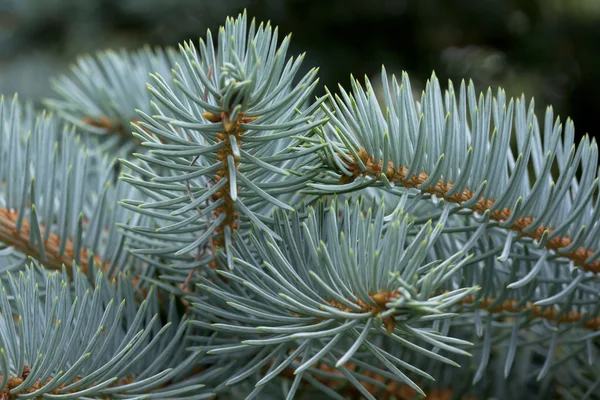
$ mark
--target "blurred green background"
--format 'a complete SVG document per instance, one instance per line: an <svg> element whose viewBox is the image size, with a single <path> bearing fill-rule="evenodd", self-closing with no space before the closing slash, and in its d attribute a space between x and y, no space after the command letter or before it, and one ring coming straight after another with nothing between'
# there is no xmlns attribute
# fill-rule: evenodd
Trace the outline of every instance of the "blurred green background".
<svg viewBox="0 0 600 400"><path fill-rule="evenodd" d="M21 97L37 100L51 95L49 77L68 71L68 65L80 54L107 48L136 48L146 43L164 46L204 36L207 28L215 31L228 15L235 15L246 8L249 16L278 25L282 34L293 32L292 53L307 52L305 67L320 66L321 83L335 90L338 83L348 86L350 73L360 77L367 74L375 83L379 78L381 65L385 64L388 72L408 71L418 89L434 70L440 78L459 83L462 78L473 79L479 89L504 86L510 96L535 96L539 111L550 103L561 117L572 116L579 136L585 133L598 136L597 115L600 105L600 0L346 0L9 0L0 0L0 93L9 95L18 90Z"/></svg>

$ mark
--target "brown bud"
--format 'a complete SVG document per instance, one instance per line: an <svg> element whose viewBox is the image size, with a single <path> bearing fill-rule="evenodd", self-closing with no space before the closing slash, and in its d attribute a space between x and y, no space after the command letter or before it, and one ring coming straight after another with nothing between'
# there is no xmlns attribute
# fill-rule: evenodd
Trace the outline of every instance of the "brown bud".
<svg viewBox="0 0 600 400"><path fill-rule="evenodd" d="M380 292L381 293L377 293L371 297L373 298L373 299L377 305L382 306L388 301L388 297L386 293Z"/></svg>
<svg viewBox="0 0 600 400"><path fill-rule="evenodd" d="M222 117L223 116L219 115L209 112L206 112L201 115L210 122L216 123L221 121Z"/></svg>

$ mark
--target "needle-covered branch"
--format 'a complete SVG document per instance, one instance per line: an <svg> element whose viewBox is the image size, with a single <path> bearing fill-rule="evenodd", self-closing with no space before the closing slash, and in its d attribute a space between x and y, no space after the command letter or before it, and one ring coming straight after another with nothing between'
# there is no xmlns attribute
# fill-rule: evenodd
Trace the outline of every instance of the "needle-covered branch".
<svg viewBox="0 0 600 400"><path fill-rule="evenodd" d="M115 222L125 220L127 211L116 206L115 201L129 190L121 183L113 184L111 164L104 158L90 155L70 128L61 128L57 119L44 113L35 115L27 105L23 110L16 98L10 103L0 102L0 141L2 145L0 167L0 241L13 250L15 262L13 269L22 266L27 257L33 257L53 269L61 269L64 264L70 271L75 264L86 272L93 264L108 272L127 265L123 236L118 234Z"/></svg>
<svg viewBox="0 0 600 400"><path fill-rule="evenodd" d="M221 251L226 257L228 268L234 267L229 249L234 243L235 232L246 232L251 223L275 235L269 226L271 212L277 208L291 210L298 197L297 193L316 173L300 173L300 166L318 162L317 147L303 152L295 151L299 143L298 139L325 121L311 115L320 103L304 107L316 83L316 68L294 82L304 57L286 60L290 37L278 44L278 30L267 24L247 23L247 16L243 14L236 19L228 19L214 44L210 30L196 49L190 42L180 46L182 60L174 68L174 85L158 74L152 76L152 84L148 86L153 98L156 115L152 117L141 111L135 135L149 151L143 154L136 154L138 162L122 161L132 171L121 178L149 196L143 201L123 200L123 206L151 218L147 225L124 226L135 255L165 257L174 268L188 269L208 264L215 266L215 259Z"/></svg>
<svg viewBox="0 0 600 400"><path fill-rule="evenodd" d="M442 260L434 259L432 249L443 228L448 212L435 226L424 224L415 236L411 235L411 218L398 212L389 223L384 223L383 207L370 208L361 200L353 204L346 203L342 208L335 201L328 205L320 201L314 208L289 214L277 212L274 217L274 230L284 240L278 245L267 232L255 229L248 242L238 241L234 257L235 267L232 271L217 271L228 280L228 284L212 275L201 279L201 297L190 299L200 318L192 324L232 336L232 343L211 347L207 353L229 358L231 352L254 353L255 358L226 384L231 384L250 376L261 365L277 360L282 364L272 366L273 370L280 371L296 358L304 360L294 368L294 375L311 382L312 365L321 360L329 363L367 398L374 399L373 394L345 366L354 363L385 369L386 378L409 386L419 393L424 394L408 375L431 379L429 374L393 354L399 349L417 353L434 361L458 366L448 355L469 355L464 349L469 342L437 332L434 327L437 322L451 318L453 307L465 298L477 291L476 287L457 287L438 295L433 294L440 290L453 287L451 280L470 260L461 251ZM273 373L260 377L257 386L261 386L278 375ZM431 346L443 349L443 355L431 350ZM338 219L338 210L345 211ZM306 218L299 217L306 212Z"/></svg>
<svg viewBox="0 0 600 400"><path fill-rule="evenodd" d="M49 271L33 265L17 275L10 274L0 286L0 319L2 330L0 337L0 395L7 399L30 398L77 399L83 398L102 399L115 395L125 399L139 398L140 392L152 399L178 398L183 399L199 399L212 397L210 390L204 390L203 373L192 373L199 362L199 354L184 350L191 327L186 319L177 317L172 298L165 321L160 320L156 290L152 289L138 306L139 294L126 276L122 275L116 280L109 280L106 275L98 272L93 286L82 273L76 273L71 283L66 271Z"/></svg>
<svg viewBox="0 0 600 400"><path fill-rule="evenodd" d="M437 78L433 75L419 101L414 100L409 78L404 73L399 83L394 76L390 85L384 69L382 107L368 80L364 89L352 78L352 95L343 89L328 103L324 103L323 112L331 119L319 135L328 149L324 157L329 170L337 172L337 177L323 177L323 183L311 185L322 194L349 191L368 186L380 186L390 190L415 189L423 194L440 198L483 216L482 223L518 232L515 241L529 240L550 250L558 257L566 258L585 270L596 273L600 272L600 206L598 192L598 148L595 140L586 136L575 146L573 123L568 120L564 129L559 120L553 121L553 110L548 107L542 129L536 118L533 101L527 107L524 98L507 100L502 90L493 98L491 90L477 98L473 84L461 84L458 94L451 83L445 93L441 90Z"/></svg>

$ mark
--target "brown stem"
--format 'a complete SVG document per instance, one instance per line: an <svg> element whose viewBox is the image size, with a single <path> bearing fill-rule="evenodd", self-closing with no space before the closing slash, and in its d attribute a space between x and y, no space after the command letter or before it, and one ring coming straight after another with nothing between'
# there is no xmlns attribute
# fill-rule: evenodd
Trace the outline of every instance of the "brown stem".
<svg viewBox="0 0 600 400"><path fill-rule="evenodd" d="M388 378L369 370L364 370L360 372L365 376L384 384L386 388L383 388L370 382L361 379L361 375L356 376L366 390L379 400L415 400L424 398L408 385L393 381ZM331 378L327 378L317 375L313 376L316 380L333 390L341 394L348 399L363 399L364 397L360 391L353 385L348 383L345 379L344 375L338 370L324 363L318 363L315 367L329 374L339 375L340 379ZM457 398L450 388L429 388L424 390L427 400L449 400ZM288 367L280 375L293 381L295 377L293 368ZM343 366L350 371L356 371L361 369L356 364L349 362ZM475 400L475 398L463 396L460 400Z"/></svg>
<svg viewBox="0 0 600 400"><path fill-rule="evenodd" d="M558 324L575 323L583 321L582 327L592 330L600 330L600 317L591 318L586 314L581 312L571 311L560 314L560 310L552 307L543 307L534 305L533 302L527 302L525 305L519 306L519 300L508 299L501 303L489 307L496 302L496 298L485 298L478 301L477 308L482 309L490 313L495 314L504 312L519 313L530 310L530 319L544 319ZM476 300L474 296L467 296L460 302L463 304L474 304Z"/></svg>
<svg viewBox="0 0 600 400"><path fill-rule="evenodd" d="M123 136L128 136L128 133L123 125L120 121L116 120L112 120L105 116L102 116L95 118L87 116L81 119L81 121L91 126L96 127L103 128L111 132L115 132ZM135 119L131 122L137 122Z"/></svg>
<svg viewBox="0 0 600 400"><path fill-rule="evenodd" d="M45 267L57 270L61 269L63 264L67 267L71 267L75 259L75 253L73 249L73 241L69 238L66 243L64 252L60 255L61 238L53 232L50 233L47 240L43 244L46 258L42 260L38 245L31 246L30 241L30 222L25 216L23 219L21 229L17 232L16 225L18 217L18 213L4 208L0 208L0 241L14 248L24 254L41 261ZM87 272L89 265L89 255L87 249L82 248L79 257L80 260L79 267L83 273ZM102 265L106 271L110 265L103 263L99 256L95 254L94 259L94 265ZM43 238L46 227L42 225L40 229ZM70 268L66 269L70 274Z"/></svg>
<svg viewBox="0 0 600 400"><path fill-rule="evenodd" d="M91 126L96 127L103 128L110 132L114 132L124 137L130 137L130 131L128 128L124 127L121 121L116 120L112 120L105 116L102 116L95 118L87 116L81 119L81 121ZM139 121L135 118L130 121L139 126ZM159 140L165 144L165 139L161 137ZM139 145L141 142L136 139ZM148 133L149 133L146 129L142 128Z"/></svg>
<svg viewBox="0 0 600 400"><path fill-rule="evenodd" d="M30 222L27 217L23 218L21 229L17 232L16 225L18 217L18 213L5 208L0 208L0 241L15 248L22 253L41 261L45 267L57 270L61 269L63 265L70 268L73 264L75 259L75 253L73 247L73 240L69 238L65 239L60 237L53 232L49 234L48 238L43 244L45 252L45 259L42 259L38 245L32 246L29 239L30 231ZM92 126L105 128L112 131L117 132L122 135L127 135L120 121L113 121L104 116L95 119L90 117L83 117L81 121ZM87 272L89 267L89 255L87 249L83 248L80 252L79 257L79 267L83 273ZM102 265L105 271L110 266L103 263L99 256L95 254L93 264ZM61 240L66 240L64 252L60 253ZM41 225L40 229L43 237L46 227ZM67 271L70 273L71 269L67 267ZM86 220L83 224L87 224Z"/></svg>
<svg viewBox="0 0 600 400"><path fill-rule="evenodd" d="M218 150L216 158L218 162L223 162L223 166L217 171L214 181L216 185L221 180L225 178L230 180L229 156L232 156L236 171L238 168L238 161L233 152L230 136L235 137L237 145L241 147L242 138L244 131L239 125L256 120L258 117L245 117L243 113L239 113L239 116L233 121L230 120L230 114L225 112L219 115L207 112L202 115L209 121L215 123L220 122L223 127L223 131L217 133L217 141L225 143L223 147ZM224 247L225 243L225 227L229 226L232 232L236 230L239 213L235 208L235 203L231 196L230 185L226 184L212 196L213 202L223 198L224 203L213 212L216 219L222 214L226 216L222 223L215 229L212 247ZM217 268L216 262L214 259L211 263L211 268Z"/></svg>
<svg viewBox="0 0 600 400"><path fill-rule="evenodd" d="M425 182L429 177L426 173L422 172L420 174L408 177L408 167L394 169L393 162L389 161L385 174L389 181L410 188L416 188L423 194L431 194L444 199L449 202L459 204L472 199L475 193L466 189L450 196L446 195L453 186L453 182L446 182L439 180L436 184L424 189L418 189L418 186ZM379 179L383 171L381 163L375 164L373 159L364 149L357 153L366 167L365 171L361 170L357 162L346 163L353 176L342 175L339 184L350 182L360 175L367 175ZM571 260L586 271L600 274L600 259L589 263L585 262L596 250L579 247L578 249L564 253L559 253L559 257L564 257ZM533 222L534 217L521 217L506 229L519 232L522 237L527 237L537 240L541 240L545 232L552 233L553 229L542 225L528 233L522 231ZM573 242L569 236L552 238L546 242L546 248L556 252L569 246ZM482 197L479 201L472 206L471 210L480 213L485 213L493 206L495 200L486 200ZM513 211L508 208L490 212L490 219L499 222L507 220L511 217ZM347 155L352 158L351 154Z"/></svg>
<svg viewBox="0 0 600 400"><path fill-rule="evenodd" d="M523 305L519 306L519 301L514 299L508 299L499 304L496 304L496 298L490 297L479 300L472 296L467 296L461 300L460 304L467 305L477 302L477 308L482 309L492 314L497 314L505 312L519 313L530 310L530 319L544 319L559 324L584 322L581 327L592 330L600 330L600 317L591 318L589 314L578 312L572 310L568 312L564 313L557 309L552 307L543 307L535 305L533 302L528 302ZM391 301L399 295L398 291L391 292L380 292L373 295L369 295L376 305L366 303L359 299L356 303L360 308L360 312L371 312L374 316L387 310L385 304ZM356 311L335 300L329 300L329 305L342 311L351 313ZM393 316L389 316L383 321L386 328L389 333L393 332L396 322Z"/></svg>

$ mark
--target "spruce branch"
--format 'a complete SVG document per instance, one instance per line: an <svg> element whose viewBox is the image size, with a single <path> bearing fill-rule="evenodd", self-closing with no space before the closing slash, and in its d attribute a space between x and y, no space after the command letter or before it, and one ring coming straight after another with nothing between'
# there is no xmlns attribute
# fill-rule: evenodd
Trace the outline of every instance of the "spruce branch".
<svg viewBox="0 0 600 400"><path fill-rule="evenodd" d="M202 298L191 298L193 309L202 317L193 324L233 336L234 342L212 347L208 353L225 357L232 351L250 360L247 365L268 364L276 371L288 364L276 360L288 360L296 370L323 349L319 356L335 371L352 343L361 342L365 353L349 362L363 362L361 372L346 374L339 371L353 386L352 376L363 386L362 393L386 393L371 390L372 381L364 376L370 368L376 368L378 361L368 359L360 334L366 326L346 327L349 322L375 316L380 328L371 334L387 338L391 329L394 336L389 344L374 337L366 341L410 365L410 372L426 371L431 374L431 361L422 344L403 350L396 340L415 334L390 309L400 312L407 305L404 291L408 286L420 293L428 293L430 302L434 304L445 291L444 286L455 290L478 282L482 289L475 295L467 295L454 302L435 323L436 339L444 338L476 343L477 358L472 361L463 357L460 363L463 368L471 367L477 372L466 379L475 383L482 381L490 369L491 343L504 347L513 355L531 346L542 346L549 355L536 371L539 379L561 373L549 367L560 348L569 354L582 351L581 346L594 340L594 329L599 310L593 279L572 283L566 275L546 275L546 269L541 270L537 278L518 288L507 290L504 275L522 278L531 272L532 267L520 268L539 262L536 256L530 257L526 246L516 244L510 269L493 272L489 260L497 257L481 244L497 247L493 241L506 239L492 230L483 230L464 242L455 230L457 222L466 218L451 215L452 204L446 204L441 215L431 216L419 197L411 197L405 192L394 215L385 216L382 206L365 204L325 207L320 203L308 214L300 208L285 218L276 213L273 226L285 245L275 245L265 232L255 231L245 246L236 246L236 268L231 272L219 271L218 275L227 277L227 285L211 274L201 280ZM422 253L413 246L408 246L405 252L415 257L418 274L424 274L440 265L433 260L445 260L458 265L441 274L435 283L445 282L440 289L418 289L409 281L403 283L402 290L366 290L363 297L358 296L359 281L369 285L369 269L362 269L363 279L337 281L334 274L342 272L346 253L370 266L383 261L351 252L352 244L366 251L376 251L387 260L397 260L393 267L403 271L404 258L394 253L396 242L393 234L400 210L411 210L412 216L402 219L406 225L405 241L419 243L428 226L436 226L435 240L430 240L429 250ZM335 376L308 367L300 379L309 382L319 376L331 380ZM232 375L255 376L257 381L273 379L272 375L259 374L255 369L246 369ZM345 332L357 329L347 344L343 336L337 339L322 335ZM575 287L559 301L550 299L560 294L562 285ZM513 357L505 360L505 374L510 373L517 361ZM303 335L314 337L313 352L299 346L308 342ZM319 294L320 307L311 306L309 298ZM391 374L383 382L381 390L398 378ZM460 261L461 250L472 252L472 257ZM340 247L335 237L346 237L348 245ZM368 226L368 220L374 225L361 235L363 223ZM304 362L293 360L292 354L297 357L304 353ZM400 278L409 277L413 273L406 271ZM312 282L317 283L324 293L314 288ZM327 352L336 358L327 361ZM429 279L422 277L418 282L426 283ZM527 335L528 331L536 331L536 336ZM320 325L336 321L331 327ZM381 237L380 245L372 243ZM423 212L429 219L420 218ZM329 320L323 313L331 313Z"/></svg>
<svg viewBox="0 0 600 400"><path fill-rule="evenodd" d="M325 359L367 398L374 398L360 381L370 380L347 371L346 364L358 362L380 364L387 369L387 378L410 386L419 393L424 394L408 374L430 379L428 373L391 354L391 348L382 344L382 339L442 363L458 365L453 361L422 346L433 345L453 354L468 355L462 347L469 345L466 341L436 333L429 325L453 317L451 308L477 289L472 287L459 287L437 296L430 295L448 284L447 280L467 263L468 257L460 252L442 260L430 259L432 246L441 232L448 213L434 226L426 223L415 237L409 236L411 220L400 213L395 214L389 223L384 225L384 210L379 206L374 213L362 200L351 205L347 202L341 209L346 210L338 220L338 207L335 201L328 206L321 202L307 209L306 219L300 219L301 210L287 215L277 211L274 216L274 229L283 239L280 246L265 230L254 229L248 241L236 240L235 268L231 271L221 270L200 278L203 297L191 297L192 307L202 318L191 323L200 327L233 336L232 343L207 348L209 354L228 356L233 351L245 353L254 358L226 384L231 385L254 374L260 365L265 365L275 359L284 359L276 370L283 369L297 357L305 360L294 368L295 376L313 375L313 363ZM274 377L274 373L260 378L257 386L261 386ZM228 279L227 285L217 278L217 274Z"/></svg>
<svg viewBox="0 0 600 400"><path fill-rule="evenodd" d="M550 260L550 252L543 248L536 249L523 243L511 241L501 229L489 229L484 225L472 227L469 214L461 216L455 215L447 220L446 227L434 247L437 257L443 258L451 251L468 250L473 256L462 274L455 277L462 285L479 285L482 289L474 295L464 299L455 311L470 316L492 314L497 322L519 320L530 328L536 325L542 325L562 330L566 329L565 340L578 340L585 337L598 328L597 322L600 315L600 307L598 300L600 292L595 274L573 267L572 262L562 260ZM484 324L478 323L477 331L483 334L487 329ZM431 208L426 206L422 211L413 207L413 212L422 213ZM493 340L500 340L498 335L494 333ZM417 221L424 219L417 216Z"/></svg>
<svg viewBox="0 0 600 400"><path fill-rule="evenodd" d="M123 50L118 52L109 50L99 52L94 55L81 56L71 68L71 74L61 76L53 80L53 87L59 99L45 99L46 106L55 111L66 121L76 126L82 131L101 138L102 142L94 144L95 150L112 154L127 155L136 148L136 142L130 134L130 123L136 123L136 109L150 111L150 96L144 88L150 73L157 72L163 74L168 73L178 59L175 49L153 49L147 46L134 52Z"/></svg>
<svg viewBox="0 0 600 400"><path fill-rule="evenodd" d="M49 272L33 264L16 276L8 274L8 283L0 286L0 318L2 329L0 357L1 395L8 399L19 398L41 398L72 399L87 398L102 399L117 395L121 398L138 398L141 392L152 398L209 398L212 394L208 391L203 393L202 374L196 374L184 381L197 364L199 355L185 352L186 336L190 330L187 320L177 318L172 298L165 325L158 318L156 291L151 289L145 300L138 306L135 301L138 296L127 276L121 274L117 280L109 280L106 275L98 272L93 287L82 272L77 272L71 282L65 270Z"/></svg>
<svg viewBox="0 0 600 400"><path fill-rule="evenodd" d="M299 167L317 160L318 146L303 152L296 151L300 143L298 139L326 120L312 115L319 103L303 107L316 84L316 69L311 69L298 83L293 82L304 56L286 61L289 36L278 47L278 32L268 24L256 26L253 20L248 28L245 12L236 19L228 19L214 45L210 30L197 51L190 42L180 46L181 58L174 71L174 88L158 74L152 76L153 84L148 86L154 100L153 107L156 114L153 118L140 110L135 135L150 152L136 155L138 162L122 161L132 172L124 174L122 179L148 196L146 200L134 201L127 199L121 202L125 207L146 217L146 224L123 226L135 255L167 258L176 269L188 269L209 264L215 266L215 258L222 254L226 257L228 268L234 267L229 250L237 231L245 232L252 223L272 233L269 214L277 207L290 210L299 197L297 193L316 173L298 173Z"/></svg>
<svg viewBox="0 0 600 400"><path fill-rule="evenodd" d="M45 241L40 245L36 243L31 243L31 237L37 229L41 236L45 236L45 227L36 225L32 230L31 224L27 218L21 218L21 225L19 230L16 229L18 219L18 214L9 210L4 208L0 208L0 241L10 247L25 255L44 262L48 268L59 270L64 266L71 267L77 265L85 274L88 270L90 265L101 267L106 272L109 268L109 264L102 261L99 255L88 254L87 249L81 247L79 254L75 254L74 243L71 239L67 240L61 251L61 239L56 233L51 232Z"/></svg>
<svg viewBox="0 0 600 400"><path fill-rule="evenodd" d="M472 82L467 86L462 82L458 95L450 82L447 92L443 93L434 74L428 83L420 102L414 101L408 76L404 73L399 83L394 76L390 85L384 69L382 75L384 89L383 108L379 104L373 89L367 80L365 90L352 78L352 95L341 89L332 102L324 104L322 110L331 119L320 133L321 141L327 144L325 159L329 171L338 171L337 177L325 175L319 183L310 184L318 193L332 193L355 190L362 187L377 186L392 190L400 188L415 189L426 196L434 196L456 204L462 210L470 210L482 216L489 212L483 220L484 224L519 233L514 241L530 240L552 251L556 257L567 258L585 270L596 273L600 271L599 217L597 164L598 154L596 142L585 136L577 147L574 143L574 129L571 121L567 121L564 136L561 140L562 126L558 118L554 123L552 109L548 107L542 132L535 115L533 101L526 109L525 98L508 101L502 89L493 98L490 90L477 99ZM517 152L511 151L511 141L516 142ZM528 170L533 170L535 178L530 180ZM553 176L552 169L558 169L558 177Z"/></svg>
<svg viewBox="0 0 600 400"><path fill-rule="evenodd" d="M42 262L50 268L59 269L66 265L69 271L76 265L86 272L96 265L112 275L119 264L124 268L129 264L123 245L124 239L118 232L114 223L127 217L122 209L114 206L114 202L129 190L122 184L112 185L111 161L90 156L72 129L61 128L57 119L45 113L36 115L27 105L24 111L16 97L7 105L2 98L0 105L0 141L2 145L2 160L0 167L0 241L9 247L19 261L11 267L20 268L29 256Z"/></svg>
<svg viewBox="0 0 600 400"><path fill-rule="evenodd" d="M391 160L385 173L388 182L410 189L418 189L421 194L436 196L449 202L461 205L477 200L474 204L469 207L472 211L482 215L490 211L489 219L494 222L496 226L501 226L506 229L518 232L521 237L533 239L537 242L544 242L547 249L555 252L561 257L568 258L585 270L595 273L600 273L600 259L592 262L587 262L594 254L596 250L581 247L573 249L573 240L568 236L563 237L554 235L555 229L550 228L540 225L532 231L527 229L534 222L534 217L526 216L515 219L511 210L507 207L501 210L494 209L495 199L486 200L481 196L478 201L475 193L467 189L459 193L447 194L453 192L453 183L440 180L427 186L426 182L431 181L430 176L422 172L418 175L408 176L409 168L405 166L395 171ZM373 157L369 157L365 150L359 150L358 155L365 167L364 172L352 155L348 154L352 161L346 161L346 169L352 173L350 177L343 175L340 179L340 183L353 180L359 176L368 176L377 179L383 174L381 164L374 165Z"/></svg>

